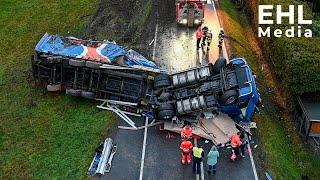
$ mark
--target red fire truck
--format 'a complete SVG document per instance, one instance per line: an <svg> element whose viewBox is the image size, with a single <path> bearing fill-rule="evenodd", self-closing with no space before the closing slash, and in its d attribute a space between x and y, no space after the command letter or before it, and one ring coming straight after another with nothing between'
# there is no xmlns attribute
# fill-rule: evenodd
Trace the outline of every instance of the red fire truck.
<svg viewBox="0 0 320 180"><path fill-rule="evenodd" d="M204 12L206 0L177 0L176 3L176 22L182 25L186 25L189 27L193 27L201 24L204 20Z"/></svg>

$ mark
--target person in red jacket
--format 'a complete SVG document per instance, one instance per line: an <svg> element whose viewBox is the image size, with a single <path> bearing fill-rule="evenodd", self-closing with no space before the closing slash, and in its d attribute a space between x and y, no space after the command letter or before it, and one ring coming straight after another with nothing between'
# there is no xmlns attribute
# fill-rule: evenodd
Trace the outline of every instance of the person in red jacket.
<svg viewBox="0 0 320 180"><path fill-rule="evenodd" d="M203 37L203 32L201 27L199 27L196 32L197 45L196 43L197 49L201 48L200 47L200 44L201 40Z"/></svg>
<svg viewBox="0 0 320 180"><path fill-rule="evenodd" d="M182 152L182 161L181 159L182 164L186 164L187 161L187 164L191 164L191 153L193 146L191 142L192 141L186 140L188 139L183 139L182 144L181 142L180 148Z"/></svg>
<svg viewBox="0 0 320 180"><path fill-rule="evenodd" d="M242 145L242 142L240 138L241 133L240 132L236 132L238 133L232 135L230 139L230 141L233 153L231 157L232 160L236 160L234 159L240 154L239 150L241 145Z"/></svg>
<svg viewBox="0 0 320 180"><path fill-rule="evenodd" d="M192 127L188 124L184 126L181 132L181 138L184 139L190 139L192 136Z"/></svg>

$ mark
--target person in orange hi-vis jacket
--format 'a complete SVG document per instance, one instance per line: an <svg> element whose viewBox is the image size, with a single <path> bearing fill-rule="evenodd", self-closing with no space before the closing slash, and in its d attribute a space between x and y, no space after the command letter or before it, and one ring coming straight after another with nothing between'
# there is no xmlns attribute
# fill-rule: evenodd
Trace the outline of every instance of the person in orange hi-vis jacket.
<svg viewBox="0 0 320 180"><path fill-rule="evenodd" d="M240 138L241 133L240 132L236 132L238 133L232 135L230 139L230 141L233 153L231 157L232 161L233 160L240 154L239 149L242 143L241 139Z"/></svg>
<svg viewBox="0 0 320 180"><path fill-rule="evenodd" d="M192 136L192 127L191 126L187 124L187 125L184 126L181 132L181 138L184 139L190 139Z"/></svg>
<svg viewBox="0 0 320 180"><path fill-rule="evenodd" d="M182 164L186 164L187 161L187 164L191 164L191 151L193 147L192 143L190 143L192 142L186 139L183 139L182 143L180 144L180 148L182 151L182 158L181 162Z"/></svg>
<svg viewBox="0 0 320 180"><path fill-rule="evenodd" d="M198 27L197 32L196 30L196 34L197 44L196 45L198 50L200 48L200 44L201 40L203 37L203 32L201 27Z"/></svg>

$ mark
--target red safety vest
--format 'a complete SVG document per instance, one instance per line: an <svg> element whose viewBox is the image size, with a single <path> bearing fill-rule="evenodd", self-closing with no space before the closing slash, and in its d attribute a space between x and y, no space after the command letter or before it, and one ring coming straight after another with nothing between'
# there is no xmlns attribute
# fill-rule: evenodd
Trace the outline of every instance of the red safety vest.
<svg viewBox="0 0 320 180"><path fill-rule="evenodd" d="M202 30L197 30L196 33L196 38L199 39L203 37L203 33Z"/></svg>
<svg viewBox="0 0 320 180"><path fill-rule="evenodd" d="M242 143L240 139L239 135L235 134L233 135L232 135L230 139L231 143L231 146L234 147L239 147Z"/></svg>
<svg viewBox="0 0 320 180"><path fill-rule="evenodd" d="M189 141L183 141L180 146L180 149L185 153L190 153L193 147L192 143Z"/></svg>
<svg viewBox="0 0 320 180"><path fill-rule="evenodd" d="M190 126L186 126L184 127L183 128L181 133L181 137L184 138L190 138L192 135L192 128Z"/></svg>

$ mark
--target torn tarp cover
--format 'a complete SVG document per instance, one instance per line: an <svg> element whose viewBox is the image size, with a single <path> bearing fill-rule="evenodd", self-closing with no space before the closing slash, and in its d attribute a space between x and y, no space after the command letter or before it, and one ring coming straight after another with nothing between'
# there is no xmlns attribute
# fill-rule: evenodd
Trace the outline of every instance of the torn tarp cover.
<svg viewBox="0 0 320 180"><path fill-rule="evenodd" d="M46 33L41 39L35 47L35 51L39 53L43 53L72 58L78 58L86 60L112 64L116 63L117 57L124 56L125 63L130 67L137 66L135 65L149 67L159 69L159 67L153 62L147 59L137 52L131 49L127 51L122 47L112 42L104 41L87 41L79 39L72 37L63 37Z"/></svg>

